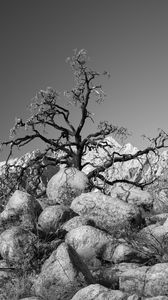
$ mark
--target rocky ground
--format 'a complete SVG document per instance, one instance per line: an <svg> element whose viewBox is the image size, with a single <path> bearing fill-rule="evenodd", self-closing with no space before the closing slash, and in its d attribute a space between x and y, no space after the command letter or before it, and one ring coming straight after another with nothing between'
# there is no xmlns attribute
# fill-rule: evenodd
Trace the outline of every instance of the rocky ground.
<svg viewBox="0 0 168 300"><path fill-rule="evenodd" d="M61 300L124 299L132 300L145 299L168 300L168 199L165 189L155 193L145 190L143 191L137 188L128 189L124 186L115 186L108 196L97 190L89 190L89 183L86 174L73 168L62 169L49 180L47 187L47 194L46 198L36 199L25 192L17 190L8 200L6 205L0 215L0 299Z"/></svg>

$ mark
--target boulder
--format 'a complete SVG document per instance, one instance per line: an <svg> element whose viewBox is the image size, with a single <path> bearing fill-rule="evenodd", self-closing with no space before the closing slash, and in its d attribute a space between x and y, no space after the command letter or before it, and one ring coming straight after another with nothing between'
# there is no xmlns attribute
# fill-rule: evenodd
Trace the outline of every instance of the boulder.
<svg viewBox="0 0 168 300"><path fill-rule="evenodd" d="M168 263L161 263L151 266L147 272L146 277L144 289L144 295L147 296L156 296L163 295L167 296L168 294Z"/></svg>
<svg viewBox="0 0 168 300"><path fill-rule="evenodd" d="M119 281L120 290L121 290L130 294L137 293L143 296L148 297L158 296L162 295L163 296L168 294L168 263L160 263L151 267L143 266L145 267L140 267L135 269L129 270L121 274Z"/></svg>
<svg viewBox="0 0 168 300"><path fill-rule="evenodd" d="M113 253L112 260L115 263L119 263L127 260L128 254L129 256L134 253L133 249L125 243L122 243L118 245L115 249Z"/></svg>
<svg viewBox="0 0 168 300"><path fill-rule="evenodd" d="M149 240L149 242L153 242L154 244L158 244L163 242L164 241L168 240L168 227L165 225L153 224L146 227L139 231L138 236L140 239L146 241L146 244Z"/></svg>
<svg viewBox="0 0 168 300"><path fill-rule="evenodd" d="M20 299L21 300L42 300L40 298L33 296L32 297L28 297Z"/></svg>
<svg viewBox="0 0 168 300"><path fill-rule="evenodd" d="M105 230L111 234L113 233L116 228L119 233L119 227L126 229L126 225L136 222L141 224L142 219L140 212L138 208L131 204L129 204L117 198L113 198L109 196L107 196L100 192L92 192L88 193L84 193L74 199L71 204L71 209L80 215L86 217L90 220L92 220L96 227L100 228Z"/></svg>
<svg viewBox="0 0 168 300"><path fill-rule="evenodd" d="M134 263L120 263L108 266L110 265L105 265L100 268L96 273L95 275L97 278L99 282L105 282L106 284L108 283L109 288L116 289L120 288L119 287L119 279L123 272L124 272L130 269L135 269L139 267L139 265Z"/></svg>
<svg viewBox="0 0 168 300"><path fill-rule="evenodd" d="M104 249L109 242L112 248L113 246L113 240L110 235L98 229L88 225L84 225L73 229L67 233L65 237L65 241L72 246L84 261L89 265L92 265L99 262L95 261L96 257L101 257L103 254Z"/></svg>
<svg viewBox="0 0 168 300"><path fill-rule="evenodd" d="M18 221L23 226L28 229L33 229L35 226L37 219L39 215L42 211L42 207L39 203L34 197L27 193L19 190L16 190L12 196L10 198L4 210L0 215L0 219L2 224L6 224L12 221L13 226L14 225L18 225ZM14 223L17 222L16 224Z"/></svg>
<svg viewBox="0 0 168 300"><path fill-rule="evenodd" d="M83 299L92 300L121 300L126 298L126 295L122 292L118 290L112 290L105 287L99 284L92 284L80 290L73 296L74 297L70 300L85 300Z"/></svg>
<svg viewBox="0 0 168 300"><path fill-rule="evenodd" d="M149 225L157 223L159 225L163 225L164 223L168 218L168 213L159 213L161 214L151 215L147 217L146 218L146 224Z"/></svg>
<svg viewBox="0 0 168 300"><path fill-rule="evenodd" d="M3 287L3 286L6 282L6 281L10 279L11 275L10 269L8 269L8 266L5 260L0 260L0 286Z"/></svg>
<svg viewBox="0 0 168 300"><path fill-rule="evenodd" d="M87 218L80 216L76 216L72 218L63 224L62 228L68 232L71 230L84 225L87 225L88 221Z"/></svg>
<svg viewBox="0 0 168 300"><path fill-rule="evenodd" d="M153 206L153 213L157 214L162 213L168 213L168 192L164 190L160 190L162 191L159 191L159 193L155 193L154 201Z"/></svg>
<svg viewBox="0 0 168 300"><path fill-rule="evenodd" d="M130 295L127 299L128 300L139 300L139 298L140 298L138 294L132 294L134 295ZM145 300L147 298L143 299Z"/></svg>
<svg viewBox="0 0 168 300"><path fill-rule="evenodd" d="M153 206L153 198L151 194L147 191L144 191L138 188L125 186L121 185L116 187L111 190L111 197L119 198L120 199L128 203L142 208L145 210L151 210Z"/></svg>
<svg viewBox="0 0 168 300"><path fill-rule="evenodd" d="M74 215L74 212L67 207L63 205L51 205L53 206L46 207L40 215L38 219L38 228L45 233L54 232L59 228L60 228L61 224L62 224L69 219Z"/></svg>
<svg viewBox="0 0 168 300"><path fill-rule="evenodd" d="M104 232L98 229L91 226L85 225L84 226L78 227L68 232L65 237L65 241L73 247L81 257L83 259L87 261L91 260L98 255L102 250L105 245L112 240L111 236Z"/></svg>
<svg viewBox="0 0 168 300"><path fill-rule="evenodd" d="M130 294L137 293L141 295L143 295L144 288L146 277L147 272L149 269L149 267L145 266L141 267L140 267L133 269L129 269L122 273L119 278L119 289Z"/></svg>
<svg viewBox="0 0 168 300"><path fill-rule="evenodd" d="M35 295L43 298L52 299L64 299L65 293L69 294L69 298L65 299L71 299L72 297L79 288L76 283L77 281L77 272L74 268L71 261L68 252L66 243L61 243L56 250L52 252L51 256L45 261L42 267L41 272L38 277L35 281L33 285L33 289L35 293Z"/></svg>
<svg viewBox="0 0 168 300"><path fill-rule="evenodd" d="M32 233L31 232L20 227L19 227L14 226L9 229L6 230L0 234L0 253L3 258L9 262L13 263L13 262L21 264L24 262L28 262L33 258L35 249L34 248L34 243L36 239L36 236Z"/></svg>
<svg viewBox="0 0 168 300"><path fill-rule="evenodd" d="M166 296L160 296L162 295L159 296L146 298L145 296L144 300L168 300L168 297ZM129 299L129 298L126 300L135 300L133 299ZM139 297L138 298L139 300Z"/></svg>
<svg viewBox="0 0 168 300"><path fill-rule="evenodd" d="M51 178L48 183L46 192L51 204L55 204L58 203L66 205L70 205L72 201L75 197L79 195L83 192L88 191L89 185L89 181L85 173L76 169L77 168L63 168L65 169L60 169L60 171Z"/></svg>

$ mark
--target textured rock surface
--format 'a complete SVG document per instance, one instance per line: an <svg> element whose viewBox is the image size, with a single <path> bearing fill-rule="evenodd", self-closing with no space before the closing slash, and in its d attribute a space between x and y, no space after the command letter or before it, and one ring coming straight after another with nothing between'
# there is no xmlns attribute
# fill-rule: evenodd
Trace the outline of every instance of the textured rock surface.
<svg viewBox="0 0 168 300"><path fill-rule="evenodd" d="M164 295L166 296L168 293L168 263L161 263L155 265L151 267L140 267L136 269L132 270L129 270L123 273L120 277L120 288L121 290L129 293L129 294L138 293L146 297Z"/></svg>
<svg viewBox="0 0 168 300"><path fill-rule="evenodd" d="M29 261L33 258L34 254L34 243L36 238L34 234L20 227L12 227L9 229L4 231L0 236L0 252L1 256L9 262L17 262L22 263L25 259Z"/></svg>
<svg viewBox="0 0 168 300"><path fill-rule="evenodd" d="M100 251L104 245L105 245L112 240L111 236L100 230L96 228L89 226L86 225L73 229L66 234L65 241L71 245L77 252L81 257L87 260L91 259L97 255Z"/></svg>
<svg viewBox="0 0 168 300"><path fill-rule="evenodd" d="M98 284L93 284L84 288L77 292L71 300L120 300L125 299L125 294L122 292L118 290L111 290L102 286Z"/></svg>
<svg viewBox="0 0 168 300"><path fill-rule="evenodd" d="M67 247L65 243L62 243L51 255L44 263L42 267L41 273L39 275L33 286L33 290L34 290L36 295L39 296L46 298L44 297L54 297L51 299L59 299L58 296L62 299L65 292L70 293L71 290L75 287L76 283L77 273L72 264L68 254Z"/></svg>
<svg viewBox="0 0 168 300"><path fill-rule="evenodd" d="M164 190L161 189L159 193L157 194L156 194L153 206L153 211L155 214L164 213L168 213L168 192Z"/></svg>
<svg viewBox="0 0 168 300"><path fill-rule="evenodd" d="M42 208L38 201L33 197L29 194L21 191L20 190L16 190L12 196L10 198L4 210L0 215L0 219L2 223L6 223L12 220L19 220L21 224L25 227L30 228L30 229L35 227L35 224L37 219L39 215L42 211Z"/></svg>
<svg viewBox="0 0 168 300"><path fill-rule="evenodd" d="M141 239L145 241L146 239L146 243L148 242L152 242L154 244L158 244L163 242L164 241L168 240L168 228L165 224L165 227L163 223L163 225L154 224L146 227L141 230L138 235L139 235Z"/></svg>
<svg viewBox="0 0 168 300"><path fill-rule="evenodd" d="M46 233L51 232L55 232L61 225L63 223L69 219L73 214L73 210L72 212L68 207L61 205L51 205L53 206L46 207L40 215L38 219L38 228L44 232Z"/></svg>
<svg viewBox="0 0 168 300"><path fill-rule="evenodd" d="M21 300L40 300L40 298L36 297L32 296L34 297L28 297L20 299Z"/></svg>
<svg viewBox="0 0 168 300"><path fill-rule="evenodd" d="M123 261L126 261L127 256L132 254L133 252L133 251L130 246L127 245L127 244L121 243L123 244L119 244L115 249L113 253L112 260L115 263L119 263Z"/></svg>
<svg viewBox="0 0 168 300"><path fill-rule="evenodd" d="M100 192L95 193L94 191L89 193L84 193L74 199L71 204L71 209L82 216L85 216L91 220L93 220L96 226L103 229L107 230L108 232L112 233L115 228L119 226L123 227L124 226L133 220L137 220L137 223L140 216L140 213L138 209L136 209L133 205L126 203L118 198L114 198L107 196Z"/></svg>
<svg viewBox="0 0 168 300"><path fill-rule="evenodd" d="M7 270L9 269L5 270L5 268L9 267L8 266L5 260L1 260L0 263L0 287L3 287L4 283L8 280L10 279L10 275L11 275L9 271Z"/></svg>
<svg viewBox="0 0 168 300"><path fill-rule="evenodd" d="M76 216L74 217L63 224L62 228L69 232L71 230L79 227L85 225L87 225L88 221L87 218L80 216Z"/></svg>
<svg viewBox="0 0 168 300"><path fill-rule="evenodd" d="M47 195L50 200L50 204L54 204L58 203L66 205L70 205L72 201L75 197L88 190L89 182L87 177L85 173L74 168L67 168L65 169L60 169L60 171L49 180L47 187Z"/></svg>
<svg viewBox="0 0 168 300"><path fill-rule="evenodd" d="M115 197L120 199L130 204L132 204L136 206L141 207L145 209L152 209L153 205L153 200L152 196L149 192L138 189L139 188L124 186L125 185L121 185L111 190L111 197Z"/></svg>

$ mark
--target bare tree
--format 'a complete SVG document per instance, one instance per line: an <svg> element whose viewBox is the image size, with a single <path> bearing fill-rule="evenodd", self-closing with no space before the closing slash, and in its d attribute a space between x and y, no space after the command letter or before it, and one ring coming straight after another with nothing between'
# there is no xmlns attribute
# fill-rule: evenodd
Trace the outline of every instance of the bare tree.
<svg viewBox="0 0 168 300"><path fill-rule="evenodd" d="M10 171L14 165L17 170L13 185L13 189L20 184L23 186L24 178L26 173L30 180L34 180L33 185L34 189L30 190L35 192L40 183L39 179L47 165L55 165L64 164L67 166L73 166L81 171L89 163L93 168L87 175L92 184L96 178L108 185L112 185L118 182L123 182L137 186L142 188L154 180L147 181L131 180L123 178L111 180L105 176L105 171L117 163L122 163L141 158L145 156L147 158L150 153L158 154L160 149L164 148L168 139L168 135L164 131L160 131L156 138L150 139L150 143L148 147L133 154L124 154L111 148L114 151L109 151L109 144L103 139L109 135L122 137L126 137L128 133L126 128L110 124L106 121L101 121L96 131L84 137L82 132L88 120L94 122L93 115L89 110L89 105L91 101L95 101L99 103L103 102L105 95L99 80L100 76L108 76L107 71L101 74L89 67L87 54L85 50L74 51L74 55L68 59L73 72L75 87L70 91L65 93L66 98L71 105L77 106L80 112L80 119L76 126L71 119L71 110L62 105L59 93L52 88L48 88L37 93L32 102L30 108L31 112L31 116L27 121L17 118L14 126L11 130L10 140L2 142L2 146L8 146L10 150L6 162L6 167L5 178L9 178ZM44 150L39 153L32 158L27 165L9 164L14 147L22 148L37 139L39 139L44 142L45 146ZM96 166L89 162L84 161L83 158L89 150L97 150L101 148L107 152L106 160L101 165ZM52 138L47 132L55 132ZM4 178L0 180L4 183Z"/></svg>

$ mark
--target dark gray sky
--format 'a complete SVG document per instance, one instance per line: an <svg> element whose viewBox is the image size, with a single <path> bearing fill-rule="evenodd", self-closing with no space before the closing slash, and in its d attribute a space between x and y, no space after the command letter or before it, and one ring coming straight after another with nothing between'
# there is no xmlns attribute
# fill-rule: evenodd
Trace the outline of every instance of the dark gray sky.
<svg viewBox="0 0 168 300"><path fill-rule="evenodd" d="M71 55L74 48L86 48L91 59L90 63L99 71L108 70L111 74L111 78L104 83L104 89L108 96L104 104L93 108L97 122L104 119L119 125L123 125L133 132L133 137L129 140L135 145L141 148L142 142L140 135L144 133L149 136L156 136L158 127L162 128L168 132L168 0L87 0L83 1L79 0L17 0L13 1L1 0L0 25L1 36L0 59L1 104L0 115L0 140L8 139L9 130L13 125L15 116L29 116L26 108L38 90L51 86L60 91L72 88L72 81L71 70L65 62L66 57ZM2 153L0 161L5 157Z"/></svg>

